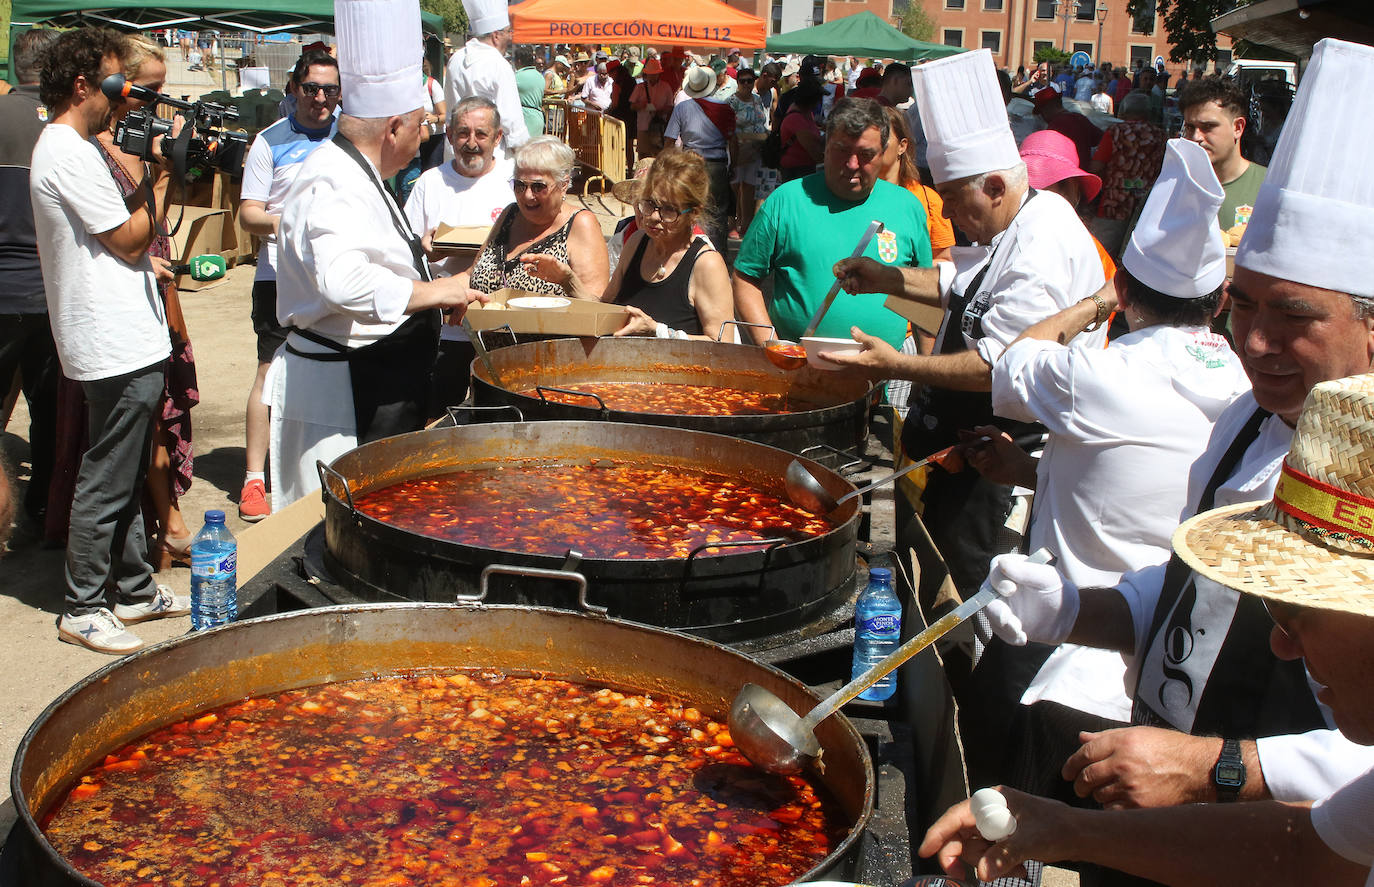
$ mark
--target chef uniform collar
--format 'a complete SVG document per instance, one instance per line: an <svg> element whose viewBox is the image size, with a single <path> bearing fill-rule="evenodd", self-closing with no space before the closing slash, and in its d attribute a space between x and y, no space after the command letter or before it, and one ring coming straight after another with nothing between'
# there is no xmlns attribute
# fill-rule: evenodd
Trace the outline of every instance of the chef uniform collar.
<svg viewBox="0 0 1374 887"><path fill-rule="evenodd" d="M503 29L511 25L506 0L462 0L464 8L467 14L471 33L480 37Z"/></svg>
<svg viewBox="0 0 1374 887"><path fill-rule="evenodd" d="M1182 299L1201 298L1217 290L1226 278L1225 249L1216 219L1225 195L1205 150L1195 142L1171 138L1167 143L1162 167L1122 256L1122 265L1142 284L1164 295Z"/></svg>
<svg viewBox="0 0 1374 887"><path fill-rule="evenodd" d="M1014 167L1021 163L1015 140L1009 126L1006 108L990 50L977 50L926 63L912 70L914 95L928 143L927 159L936 185L962 178Z"/></svg>
<svg viewBox="0 0 1374 887"><path fill-rule="evenodd" d="M420 11L417 0L337 0L335 8L342 101L348 115L361 118L385 118L409 113L424 106L424 79L421 68L422 42Z"/></svg>
<svg viewBox="0 0 1374 887"><path fill-rule="evenodd" d="M1328 38L1317 43L1300 85L1235 258L1235 265L1273 277L1362 297L1374 297L1374 274L1370 273L1369 246L1374 237L1374 177L1369 176L1368 146L1374 138L1374 97L1350 86L1374 80L1374 47Z"/></svg>

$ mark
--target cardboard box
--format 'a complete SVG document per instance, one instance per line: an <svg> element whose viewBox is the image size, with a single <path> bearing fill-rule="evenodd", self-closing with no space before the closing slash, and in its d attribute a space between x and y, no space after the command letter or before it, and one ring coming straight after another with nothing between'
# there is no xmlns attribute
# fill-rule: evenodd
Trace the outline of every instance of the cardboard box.
<svg viewBox="0 0 1374 887"><path fill-rule="evenodd" d="M227 237L232 240L235 236L231 228L226 235L226 223L230 224L230 211L226 209L197 206L184 206L172 205L168 211L167 224L169 228L181 223L172 238L172 254L174 262L184 264L196 256L207 254L222 254ZM198 291L217 285L220 281L208 282L194 281L188 273L177 277L176 284L179 291Z"/></svg>
<svg viewBox="0 0 1374 887"><path fill-rule="evenodd" d="M491 229L491 225L462 226L451 226L442 224L435 230L434 241L434 246L439 249L476 250L480 249L487 237Z"/></svg>
<svg viewBox="0 0 1374 887"><path fill-rule="evenodd" d="M598 336L609 335L624 326L630 315L624 307L601 302L573 299L565 307L541 309L513 309L505 306L510 298L542 295L514 289L501 289L490 295L491 305L469 308L466 315L474 330L482 331L507 326L515 333L575 336Z"/></svg>
<svg viewBox="0 0 1374 887"><path fill-rule="evenodd" d="M916 326L933 335L938 331L941 322L945 313L945 309L897 296L888 296L885 301L885 307L910 321Z"/></svg>

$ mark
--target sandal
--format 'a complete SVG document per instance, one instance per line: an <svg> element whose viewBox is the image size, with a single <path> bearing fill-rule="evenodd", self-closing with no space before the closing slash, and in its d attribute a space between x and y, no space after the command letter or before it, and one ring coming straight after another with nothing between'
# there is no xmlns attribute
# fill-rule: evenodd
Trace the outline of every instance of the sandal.
<svg viewBox="0 0 1374 887"><path fill-rule="evenodd" d="M163 537L154 552L157 561L155 565L157 573L169 569L175 565L189 566L191 562L191 545L195 537L189 534L179 537Z"/></svg>

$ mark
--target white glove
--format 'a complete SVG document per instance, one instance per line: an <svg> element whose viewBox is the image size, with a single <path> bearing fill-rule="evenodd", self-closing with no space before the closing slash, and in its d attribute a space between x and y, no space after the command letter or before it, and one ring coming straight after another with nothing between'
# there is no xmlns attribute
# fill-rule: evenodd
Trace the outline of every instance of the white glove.
<svg viewBox="0 0 1374 887"><path fill-rule="evenodd" d="M993 632L1004 641L1015 646L1023 646L1029 641L1050 644L1059 644L1065 641L1073 628L1079 611L1078 589L1064 580L1053 566L1035 562L1021 554L1006 554L993 558L989 575L981 589L994 588L1001 597L988 604L983 611Z"/></svg>

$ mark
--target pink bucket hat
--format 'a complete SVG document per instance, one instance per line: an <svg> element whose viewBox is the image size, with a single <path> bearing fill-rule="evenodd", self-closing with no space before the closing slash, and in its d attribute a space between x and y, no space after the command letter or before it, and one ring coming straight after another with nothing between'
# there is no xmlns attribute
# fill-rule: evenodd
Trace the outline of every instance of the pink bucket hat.
<svg viewBox="0 0 1374 887"><path fill-rule="evenodd" d="M1067 136L1052 130L1042 130L1030 134L1022 143L1018 153L1027 166L1030 187L1044 189L1063 180L1076 177L1080 179L1085 201L1092 201L1101 190L1101 180L1099 176L1086 172L1078 167L1078 154L1076 146Z"/></svg>

